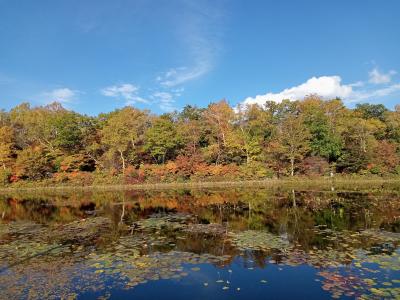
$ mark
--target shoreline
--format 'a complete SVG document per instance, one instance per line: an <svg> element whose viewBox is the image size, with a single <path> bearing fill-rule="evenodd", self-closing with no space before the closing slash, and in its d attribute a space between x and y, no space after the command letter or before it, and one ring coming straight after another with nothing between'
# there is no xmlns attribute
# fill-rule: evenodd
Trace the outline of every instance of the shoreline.
<svg viewBox="0 0 400 300"><path fill-rule="evenodd" d="M233 187L234 188L246 187L253 188L284 187L286 188L290 187L297 188L300 186L306 187L321 186L330 186L336 188L343 187L349 185L353 186L364 185L397 184L400 188L400 178L318 178L314 179L310 178L286 178L284 179L250 180L238 181L224 181L184 182L158 183L126 184L85 185L84 186L74 185L51 185L43 186L39 185L35 187L33 186L16 186L0 187L0 193L14 192L19 191L71 191L75 190L80 191L93 191L138 190L158 190L181 189L223 188Z"/></svg>

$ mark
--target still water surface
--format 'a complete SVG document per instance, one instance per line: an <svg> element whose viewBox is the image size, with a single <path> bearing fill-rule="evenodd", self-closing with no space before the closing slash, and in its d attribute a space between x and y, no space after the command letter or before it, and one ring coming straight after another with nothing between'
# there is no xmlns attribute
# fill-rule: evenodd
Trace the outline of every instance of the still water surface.
<svg viewBox="0 0 400 300"><path fill-rule="evenodd" d="M372 191L340 191L230 188L221 190L137 191L72 193L0 196L0 299L223 299L400 299L400 190L379 189Z"/></svg>

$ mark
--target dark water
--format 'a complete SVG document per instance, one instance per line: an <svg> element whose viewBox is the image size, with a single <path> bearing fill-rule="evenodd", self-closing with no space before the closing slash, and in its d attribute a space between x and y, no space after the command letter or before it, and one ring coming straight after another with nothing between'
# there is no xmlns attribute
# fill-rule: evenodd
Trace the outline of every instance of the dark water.
<svg viewBox="0 0 400 300"><path fill-rule="evenodd" d="M329 298L352 299L400 299L400 192L395 190L353 191L326 191L227 189L211 191L192 190L148 192L142 191L104 192L0 196L0 299L226 299L325 299Z"/></svg>

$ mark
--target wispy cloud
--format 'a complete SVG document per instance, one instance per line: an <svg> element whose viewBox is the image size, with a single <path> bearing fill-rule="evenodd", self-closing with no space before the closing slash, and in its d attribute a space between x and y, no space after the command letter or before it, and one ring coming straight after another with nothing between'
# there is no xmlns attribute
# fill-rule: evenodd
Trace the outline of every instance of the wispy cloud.
<svg viewBox="0 0 400 300"><path fill-rule="evenodd" d="M400 83L395 83L388 85L392 80L392 76L398 72L392 71L385 74L379 72L377 68L375 68L368 73L369 78L368 82L360 81L348 84L343 84L341 76L330 76L312 77L302 84L289 88L285 89L280 92L276 93L269 92L264 94L246 98L243 102L245 104L252 104L254 103L262 105L267 101L271 101L280 102L285 99L292 100L299 100L311 94L316 94L325 99L330 99L338 97L347 102L359 102L371 99L377 100L400 92ZM386 84L386 86L380 88L376 88L375 84Z"/></svg>
<svg viewBox="0 0 400 300"><path fill-rule="evenodd" d="M210 67L209 63L206 61L202 64L191 68L185 67L173 68L164 73L164 74L157 77L157 81L164 87L173 87L177 86L182 85L187 82L195 79L200 77L205 74L209 71Z"/></svg>
<svg viewBox="0 0 400 300"><path fill-rule="evenodd" d="M138 103L148 103L149 101L143 98L138 95L139 87L129 83L125 83L118 85L114 85L106 87L101 90L101 94L105 96L120 99L125 100L125 105L132 105Z"/></svg>
<svg viewBox="0 0 400 300"><path fill-rule="evenodd" d="M160 108L161 109L168 112L171 111L172 111L176 108L174 106L175 102L174 98L172 94L168 92L157 92L152 95L152 100L153 98L155 103L156 102Z"/></svg>
<svg viewBox="0 0 400 300"><path fill-rule="evenodd" d="M139 88L131 84L123 84L119 85L115 85L107 87L103 89L102 90L102 94L105 96L113 97L117 97L121 96L124 98L129 98L133 96L138 90Z"/></svg>
<svg viewBox="0 0 400 300"><path fill-rule="evenodd" d="M155 73L151 82L140 88L133 83L125 83L117 85L111 85L100 90L101 94L108 97L125 100L125 104L131 104L144 103L150 105L155 105L164 111L170 111L176 109L176 103L181 95L186 84L203 77L214 68L221 50L221 38L224 27L225 17L223 5L210 0L199 1L195 0L178 0L175 5L168 5L166 9L170 9L166 23L167 28L172 34L174 42L174 46L179 54L179 59L175 60L172 56L170 68L162 69ZM171 10L175 6L179 6L179 10ZM146 9L145 3L139 10ZM88 23L88 28L92 29L92 24Z"/></svg>
<svg viewBox="0 0 400 300"><path fill-rule="evenodd" d="M56 101L61 103L63 104L67 104L72 102L77 99L77 95L82 92L78 91L63 87L65 88L59 88L49 91L42 93L45 102L48 103Z"/></svg>
<svg viewBox="0 0 400 300"><path fill-rule="evenodd" d="M396 83L386 87L378 89L369 90L353 91L352 96L349 100L349 102L359 102L365 100L377 98L381 98L396 94L398 92L400 92L400 83Z"/></svg>
<svg viewBox="0 0 400 300"><path fill-rule="evenodd" d="M221 49L221 38L223 26L222 25L225 19L223 9L214 2L188 0L190 1L181 1L185 12L182 17L176 20L178 29L176 33L184 49L186 60L185 64L172 68L158 76L156 79L163 87L171 87L180 86L191 81L202 77L213 69Z"/></svg>
<svg viewBox="0 0 400 300"><path fill-rule="evenodd" d="M154 104L158 105L160 109L166 112L170 112L175 110L177 109L175 105L176 101L177 98L180 97L184 89L182 88L178 88L180 89L173 89L168 92L164 91L158 91L152 94L150 97L153 101Z"/></svg>
<svg viewBox="0 0 400 300"><path fill-rule="evenodd" d="M377 69L379 68L375 68L368 73L369 77L369 82L373 84L383 84L390 83L392 79L392 76L396 74L397 72L393 70L388 71L390 72L384 73L381 72Z"/></svg>

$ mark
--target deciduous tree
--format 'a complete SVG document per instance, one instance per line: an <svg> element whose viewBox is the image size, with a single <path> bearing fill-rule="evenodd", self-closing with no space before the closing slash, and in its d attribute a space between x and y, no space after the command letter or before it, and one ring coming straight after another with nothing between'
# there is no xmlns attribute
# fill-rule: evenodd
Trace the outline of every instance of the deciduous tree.
<svg viewBox="0 0 400 300"><path fill-rule="evenodd" d="M145 131L149 125L149 116L147 112L138 110L131 107L126 107L117 111L109 116L101 132L102 136L102 141L111 153L118 153L121 160L123 174L127 165L127 160L128 152L134 155L137 147L140 143L142 143Z"/></svg>

